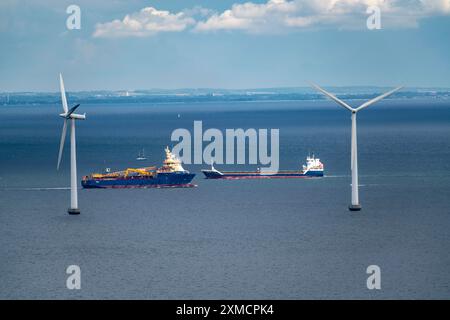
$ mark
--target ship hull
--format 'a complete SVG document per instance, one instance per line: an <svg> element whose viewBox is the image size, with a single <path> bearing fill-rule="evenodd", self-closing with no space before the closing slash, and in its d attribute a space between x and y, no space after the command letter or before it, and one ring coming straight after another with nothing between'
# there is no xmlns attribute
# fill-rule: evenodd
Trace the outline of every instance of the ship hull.
<svg viewBox="0 0 450 320"><path fill-rule="evenodd" d="M280 171L276 173L272 174L264 174L260 172L221 172L210 170L202 170L203 174L204 174L206 179L265 179L288 178L300 178L323 177L323 171L309 171L305 172L293 171Z"/></svg>
<svg viewBox="0 0 450 320"><path fill-rule="evenodd" d="M106 178L98 179L83 179L81 183L83 188L90 189L119 188L179 188L196 187L191 182L195 176L195 174L189 173L158 173L156 177L147 177L143 176L133 177L127 177L104 179Z"/></svg>

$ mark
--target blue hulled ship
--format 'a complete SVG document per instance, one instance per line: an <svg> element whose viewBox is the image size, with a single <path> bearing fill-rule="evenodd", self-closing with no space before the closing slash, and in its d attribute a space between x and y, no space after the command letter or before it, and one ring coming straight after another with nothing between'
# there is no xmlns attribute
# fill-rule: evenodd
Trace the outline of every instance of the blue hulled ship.
<svg viewBox="0 0 450 320"><path fill-rule="evenodd" d="M101 174L96 173L83 177L81 184L83 188L153 188L184 187L194 187L195 185L190 183L196 175L184 169L181 164L181 161L166 147L165 151L166 157L161 168L153 167L136 168L138 169L130 168L122 171L112 172L108 172Z"/></svg>

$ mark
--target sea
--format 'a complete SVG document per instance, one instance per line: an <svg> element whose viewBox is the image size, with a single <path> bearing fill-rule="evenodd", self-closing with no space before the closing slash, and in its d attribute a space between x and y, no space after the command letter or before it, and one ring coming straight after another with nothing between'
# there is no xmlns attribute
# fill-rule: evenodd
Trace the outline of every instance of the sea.
<svg viewBox="0 0 450 320"><path fill-rule="evenodd" d="M361 212L350 212L350 113L329 101L275 101L176 103L83 103L76 112L87 113L87 121L77 121L78 177L109 168L113 170L162 164L165 147L175 145L170 136L177 127L192 130L194 121L201 120L204 128L280 129L280 169L299 169L311 152L325 164L325 178L312 179L205 180L200 172L210 164L195 165L185 164L185 169L195 173L196 188L87 190L79 190L80 216L68 215L70 174L69 139L67 139L61 168L57 172L56 165L62 124L60 104L48 104L0 106L0 299L449 299L450 291L450 100L428 99L385 100L358 113L358 142ZM77 265L80 271L80 290L68 288L68 266ZM216 164L218 170L255 170L259 165L237 165ZM378 266L379 289L369 289L372 275L370 266ZM139 162L135 159L144 148L148 161ZM362 101L349 101L356 106Z"/></svg>

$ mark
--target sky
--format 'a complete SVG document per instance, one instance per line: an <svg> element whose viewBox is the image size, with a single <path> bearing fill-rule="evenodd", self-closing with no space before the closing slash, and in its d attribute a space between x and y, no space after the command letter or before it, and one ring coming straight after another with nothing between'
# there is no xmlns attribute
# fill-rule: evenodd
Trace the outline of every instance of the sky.
<svg viewBox="0 0 450 320"><path fill-rule="evenodd" d="M210 0L156 0L152 1L130 0L1 0L0 5L0 92L58 91L58 73L63 72L67 90L72 91L94 90L125 90L163 88L167 89L188 88L218 88L233 89L307 86L309 81L325 86L377 86L450 87L450 0ZM66 23L71 14L65 11L71 4L80 7L80 29L68 30ZM368 29L366 20L375 12L373 8L379 9L381 29Z"/></svg>

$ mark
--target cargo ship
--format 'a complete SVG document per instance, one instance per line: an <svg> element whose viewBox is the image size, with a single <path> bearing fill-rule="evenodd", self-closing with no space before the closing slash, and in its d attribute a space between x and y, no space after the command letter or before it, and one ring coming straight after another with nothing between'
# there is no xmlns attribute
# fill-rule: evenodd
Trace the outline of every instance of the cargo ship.
<svg viewBox="0 0 450 320"><path fill-rule="evenodd" d="M159 188L182 187L196 187L191 182L196 175L191 173L183 168L180 160L174 155L168 147L165 148L166 158L163 162L163 166L159 168L154 166L134 169L130 168L122 171L112 172L108 171L102 174L95 173L88 176L84 176L81 183L83 188Z"/></svg>
<svg viewBox="0 0 450 320"><path fill-rule="evenodd" d="M282 171L272 172L274 173L266 172L261 172L260 170L254 171L220 171L214 168L214 163L211 164L211 169L202 171L206 179L247 179L270 178L297 178L318 177L322 177L324 173L324 166L320 159L314 157L314 155L306 157L306 165L303 165L301 170Z"/></svg>

